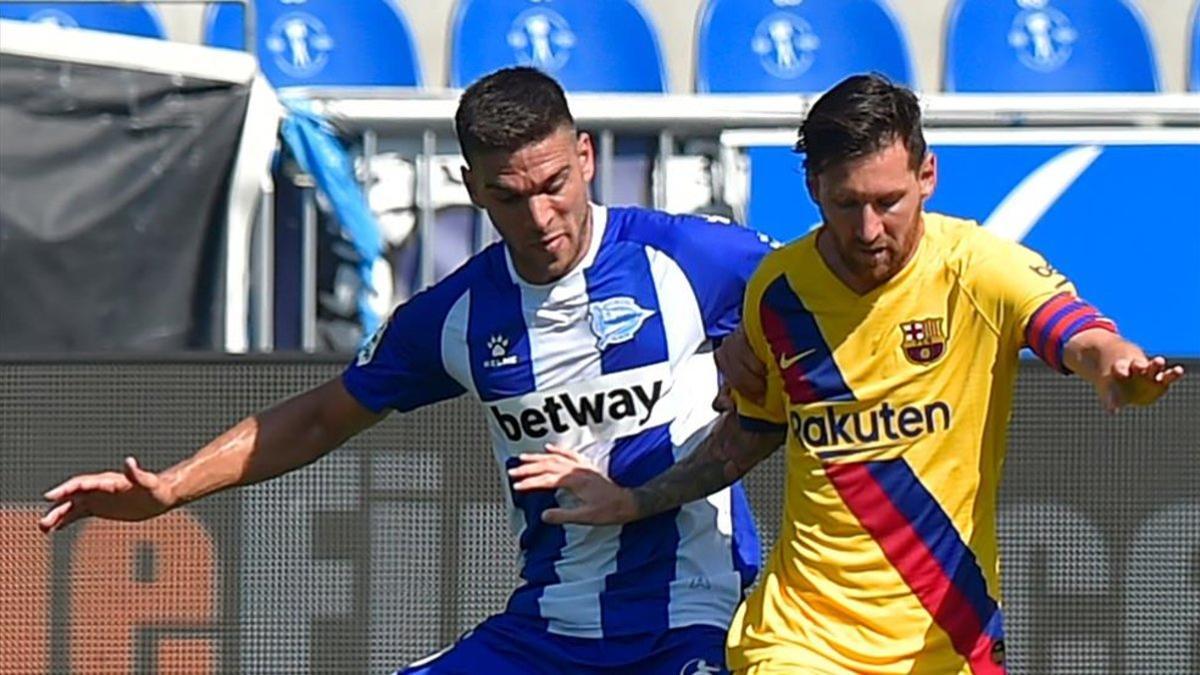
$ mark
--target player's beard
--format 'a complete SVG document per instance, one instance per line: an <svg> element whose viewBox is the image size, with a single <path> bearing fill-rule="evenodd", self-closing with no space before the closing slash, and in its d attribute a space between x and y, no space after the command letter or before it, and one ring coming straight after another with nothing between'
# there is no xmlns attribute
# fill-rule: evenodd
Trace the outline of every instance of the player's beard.
<svg viewBox="0 0 1200 675"><path fill-rule="evenodd" d="M858 250L857 262L863 270L858 273L878 284L884 283L901 272L914 255L923 234L923 226L918 212L915 220L896 237L885 234L872 246L883 248L882 252L873 257L867 256Z"/></svg>
<svg viewBox="0 0 1200 675"><path fill-rule="evenodd" d="M885 281L890 275L892 265L893 253L889 250L885 250L875 254L869 254L857 252L843 258L854 275L878 283Z"/></svg>
<svg viewBox="0 0 1200 675"><path fill-rule="evenodd" d="M885 283L901 271L915 252L921 238L923 228L918 215L916 221L901 231L901 237L893 237L886 232L869 245L864 244L852 236L845 240L841 238L829 227L824 234L832 238L833 244L832 249L844 269L856 280L870 283L873 287Z"/></svg>
<svg viewBox="0 0 1200 675"><path fill-rule="evenodd" d="M544 267L554 278L558 278L570 272L582 260L589 245L592 234L590 206L586 208L579 216L579 226L568 226L556 234L549 248L540 240L531 246L532 255L542 258Z"/></svg>

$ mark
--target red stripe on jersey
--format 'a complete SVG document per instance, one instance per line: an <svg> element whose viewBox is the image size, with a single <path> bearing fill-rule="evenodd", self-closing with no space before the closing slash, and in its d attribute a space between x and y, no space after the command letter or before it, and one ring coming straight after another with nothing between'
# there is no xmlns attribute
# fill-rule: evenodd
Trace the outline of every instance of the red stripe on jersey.
<svg viewBox="0 0 1200 675"><path fill-rule="evenodd" d="M764 333L776 354L777 363L780 356L795 355L799 350L787 329L785 321L774 308L763 302L760 307L760 315ZM818 401L822 399L803 370L796 366L784 369L780 363L780 374L786 392L793 403Z"/></svg>
<svg viewBox="0 0 1200 675"><path fill-rule="evenodd" d="M936 557L908 519L902 514L883 487L872 476L866 463L840 463L826 465L826 473L846 504L880 546L885 555L935 621L948 635L956 651L965 658L975 673L991 675L1005 673L991 658L993 639L987 634L978 614L962 591L945 572Z"/></svg>
<svg viewBox="0 0 1200 675"><path fill-rule="evenodd" d="M972 672L976 675L1006 675L1005 666L996 663L993 654L997 640L984 633L973 649L968 659Z"/></svg>

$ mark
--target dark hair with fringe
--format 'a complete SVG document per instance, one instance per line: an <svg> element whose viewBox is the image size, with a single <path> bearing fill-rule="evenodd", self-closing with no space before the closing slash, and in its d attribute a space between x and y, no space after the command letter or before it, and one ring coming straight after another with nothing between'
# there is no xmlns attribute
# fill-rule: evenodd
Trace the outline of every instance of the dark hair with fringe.
<svg viewBox="0 0 1200 675"><path fill-rule="evenodd" d="M804 167L809 176L816 176L833 165L875 153L899 139L908 148L910 165L914 171L919 168L927 149L921 126L921 112L916 96L910 89L893 83L882 74L854 75L843 80L817 99L799 129L799 137L794 150L805 155Z"/></svg>

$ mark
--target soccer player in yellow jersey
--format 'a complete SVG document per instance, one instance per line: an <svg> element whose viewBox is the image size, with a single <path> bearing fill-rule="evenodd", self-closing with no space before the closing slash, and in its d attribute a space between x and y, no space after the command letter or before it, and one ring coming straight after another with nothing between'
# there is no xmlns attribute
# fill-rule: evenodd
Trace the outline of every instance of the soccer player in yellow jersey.
<svg viewBox="0 0 1200 675"><path fill-rule="evenodd" d="M743 314L744 336L723 344L718 360L739 389L736 417L727 416L706 443L660 476L633 490L612 485L568 448L530 457L514 471L518 489L566 488L579 500L578 506L546 512L549 522L614 523L643 518L705 495L739 477L786 441L788 465L784 524L759 584L737 613L728 638L728 664L743 673L1002 673L1004 656L996 529L996 501L1020 348L1028 346L1051 367L1089 379L1107 409L1154 402L1183 372L1118 336L1114 323L1077 295L1074 286L1035 252L991 235L972 222L923 211L936 183L936 163L921 134L919 106L913 93L876 76L854 76L819 98L801 128L798 149L806 154L807 187L824 215L822 228L765 258L748 285Z"/></svg>

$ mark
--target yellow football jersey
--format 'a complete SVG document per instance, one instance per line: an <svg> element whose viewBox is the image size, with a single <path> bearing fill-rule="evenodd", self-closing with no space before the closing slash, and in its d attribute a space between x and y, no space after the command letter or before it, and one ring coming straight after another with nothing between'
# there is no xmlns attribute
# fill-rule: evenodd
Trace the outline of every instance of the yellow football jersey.
<svg viewBox="0 0 1200 675"><path fill-rule="evenodd" d="M1033 251L991 235L972 222L926 212L923 236L912 259L893 279L860 296L835 277L817 252L815 233L767 256L748 284L743 320L752 349L770 367L765 408L738 397L738 411L744 426L787 430L787 476L783 525L758 586L737 613L729 637L729 666L754 672L851 673L1003 673L1003 630L999 601L996 502L1020 347L1029 344L1045 361L1061 369L1062 346L1079 330L1112 325L1076 296L1072 284Z"/></svg>

